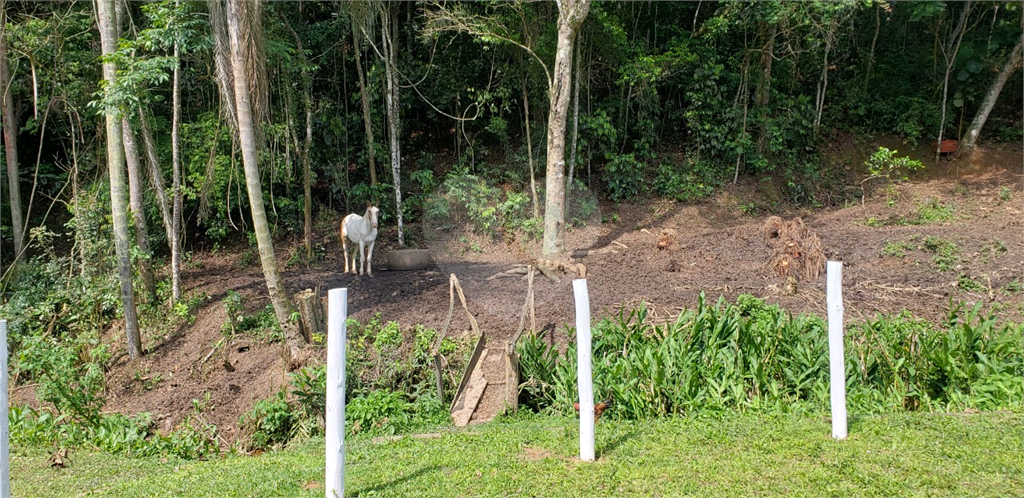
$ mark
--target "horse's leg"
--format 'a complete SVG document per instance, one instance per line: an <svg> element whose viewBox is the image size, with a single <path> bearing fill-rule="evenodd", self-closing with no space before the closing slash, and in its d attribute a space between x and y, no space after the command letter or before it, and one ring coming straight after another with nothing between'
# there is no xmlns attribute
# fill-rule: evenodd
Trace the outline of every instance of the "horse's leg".
<svg viewBox="0 0 1024 498"><path fill-rule="evenodd" d="M367 254L367 274L372 276L372 256L374 248L375 243L375 239L370 242L369 248Z"/></svg>
<svg viewBox="0 0 1024 498"><path fill-rule="evenodd" d="M365 249L365 241L360 239L359 246L359 255L360 259L359 266L359 275L363 275L365 271L364 269L365 257L364 251Z"/></svg>
<svg viewBox="0 0 1024 498"><path fill-rule="evenodd" d="M347 236L346 222L348 221L349 217L347 214L342 220L341 223L340 233L343 250L344 266L344 273L348 273L349 269L348 262L348 257L347 246L346 242L348 237Z"/></svg>
<svg viewBox="0 0 1024 498"><path fill-rule="evenodd" d="M347 274L349 271L349 264L348 257L347 246L346 242L347 236L344 232L342 229L342 243L343 247L344 269L343 273Z"/></svg>

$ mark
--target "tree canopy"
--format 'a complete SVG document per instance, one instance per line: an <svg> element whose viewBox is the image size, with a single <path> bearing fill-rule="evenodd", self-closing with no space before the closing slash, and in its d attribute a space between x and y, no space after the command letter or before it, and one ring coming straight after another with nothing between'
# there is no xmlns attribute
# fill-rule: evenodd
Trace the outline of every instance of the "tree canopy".
<svg viewBox="0 0 1024 498"><path fill-rule="evenodd" d="M838 133L897 135L914 142L959 137L983 114L980 140L1021 140L1021 85L996 85L1020 73L1022 10L1020 2L852 1L762 2L591 2L577 30L563 130L549 130L550 94L557 82L560 4L549 2L394 2L379 16L381 2L302 2L267 2L258 17L258 36L242 33L245 55L266 68L249 84L258 152L255 156L270 232L278 239L300 233L317 219L337 219L370 201L381 203L381 225L402 221L413 226L421 220L425 195L448 176L473 174L512 189L529 189L535 164L548 160L550 131L566 140L560 168L577 183L614 202L656 195L686 201L710 194L718 186L745 176L774 178L790 203L816 205L831 202L822 193L836 181L818 151ZM113 237L104 223L98 235L82 232L88 210L109 210L110 202L86 202L107 180L103 110L118 108L133 125L150 128L155 163L172 164L172 122L180 123L181 234L186 247L212 247L229 239L246 240L255 230L232 105L221 90L233 84L218 60L222 35L210 21L218 2L159 1L118 3L119 44L102 56L91 2L3 2L3 47L9 67L10 110L20 169L0 168L22 194L18 204L29 255L44 254L44 230L73 252L79 266L91 258L81 237ZM154 188L170 189L172 167L163 167L148 183L143 203L147 224L172 226ZM9 267L15 247L10 195L2 197L3 268ZM156 257L169 253L169 229L152 231L150 245ZM103 88L102 62L117 65L116 88ZM180 70L180 120L174 119L173 73Z"/></svg>

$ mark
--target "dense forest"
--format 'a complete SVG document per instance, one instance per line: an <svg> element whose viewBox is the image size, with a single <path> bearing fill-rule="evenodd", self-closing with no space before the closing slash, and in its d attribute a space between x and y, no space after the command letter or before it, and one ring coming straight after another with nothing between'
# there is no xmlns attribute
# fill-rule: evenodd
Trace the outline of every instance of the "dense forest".
<svg viewBox="0 0 1024 498"><path fill-rule="evenodd" d="M2 259L4 293L37 285L66 288L83 320L125 314L132 356L140 354L131 303L168 305L182 298L179 270L184 251L246 240L257 247L279 322L291 314L273 259L274 242L303 243L308 261L325 249L311 240L311 226L336 226L342 213L361 211L368 201L379 203L382 225L397 226L399 244L416 244L416 231L403 228L421 221L429 194L449 179L473 175L546 209L545 218L562 209L565 188L587 187L607 201L630 202L656 196L691 202L743 177L771 178L791 205L823 206L843 200L831 194L839 167L824 160L820 150L838 135L893 134L913 143L957 139L966 150L980 141L1019 141L1022 137L1021 55L1024 44L1024 9L1020 1L592 2L352 2L132 1L98 0L94 2L0 2L0 77L3 136ZM545 251L556 252L564 215L543 220Z"/></svg>

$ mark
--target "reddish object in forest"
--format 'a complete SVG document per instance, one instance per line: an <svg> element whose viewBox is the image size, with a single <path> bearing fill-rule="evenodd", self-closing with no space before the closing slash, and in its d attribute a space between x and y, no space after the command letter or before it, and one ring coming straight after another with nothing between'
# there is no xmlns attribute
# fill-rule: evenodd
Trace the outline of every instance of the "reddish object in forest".
<svg viewBox="0 0 1024 498"><path fill-rule="evenodd" d="M935 150L938 149L940 153L952 153L958 151L958 140L952 139L947 139L940 142L931 142L931 150Z"/></svg>

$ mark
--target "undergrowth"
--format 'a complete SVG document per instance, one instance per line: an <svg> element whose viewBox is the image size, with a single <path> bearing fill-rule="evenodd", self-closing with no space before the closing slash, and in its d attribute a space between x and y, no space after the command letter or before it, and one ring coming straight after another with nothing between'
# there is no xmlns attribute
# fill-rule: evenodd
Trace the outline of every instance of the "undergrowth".
<svg viewBox="0 0 1024 498"><path fill-rule="evenodd" d="M644 305L598 322L593 329L593 372L595 399L613 398L612 418L637 419L702 411L747 410L820 411L830 405L827 324L815 315L793 315L746 294L734 304L707 304L702 296L696 309L683 312L675 322L657 325L648 322ZM908 410L934 411L1020 409L1024 406L1024 349L1021 325L996 323L995 317L982 314L980 304L970 309L953 305L944 322L937 325L905 315L879 317L847 327L845 343L848 409L869 414ZM538 410L571 413L576 396L576 344L570 343L562 356L537 336L523 338L519 348L523 404Z"/></svg>
<svg viewBox="0 0 1024 498"><path fill-rule="evenodd" d="M394 320L384 323L378 314L364 324L352 319L347 320L346 373L346 430L349 434L383 435L403 432L419 427L446 424L449 419L447 408L440 400L436 391L432 351L435 346L448 363L447 374L443 380L445 399L450 400L454 393L457 380L450 372L462 372L468 360L469 344L446 337L438 344L438 331L420 326L403 328ZM279 447L294 439L323 435L326 397L326 366L319 365L302 369L290 375L289 386L268 399L258 401L252 410L241 417L242 447L248 450Z"/></svg>

